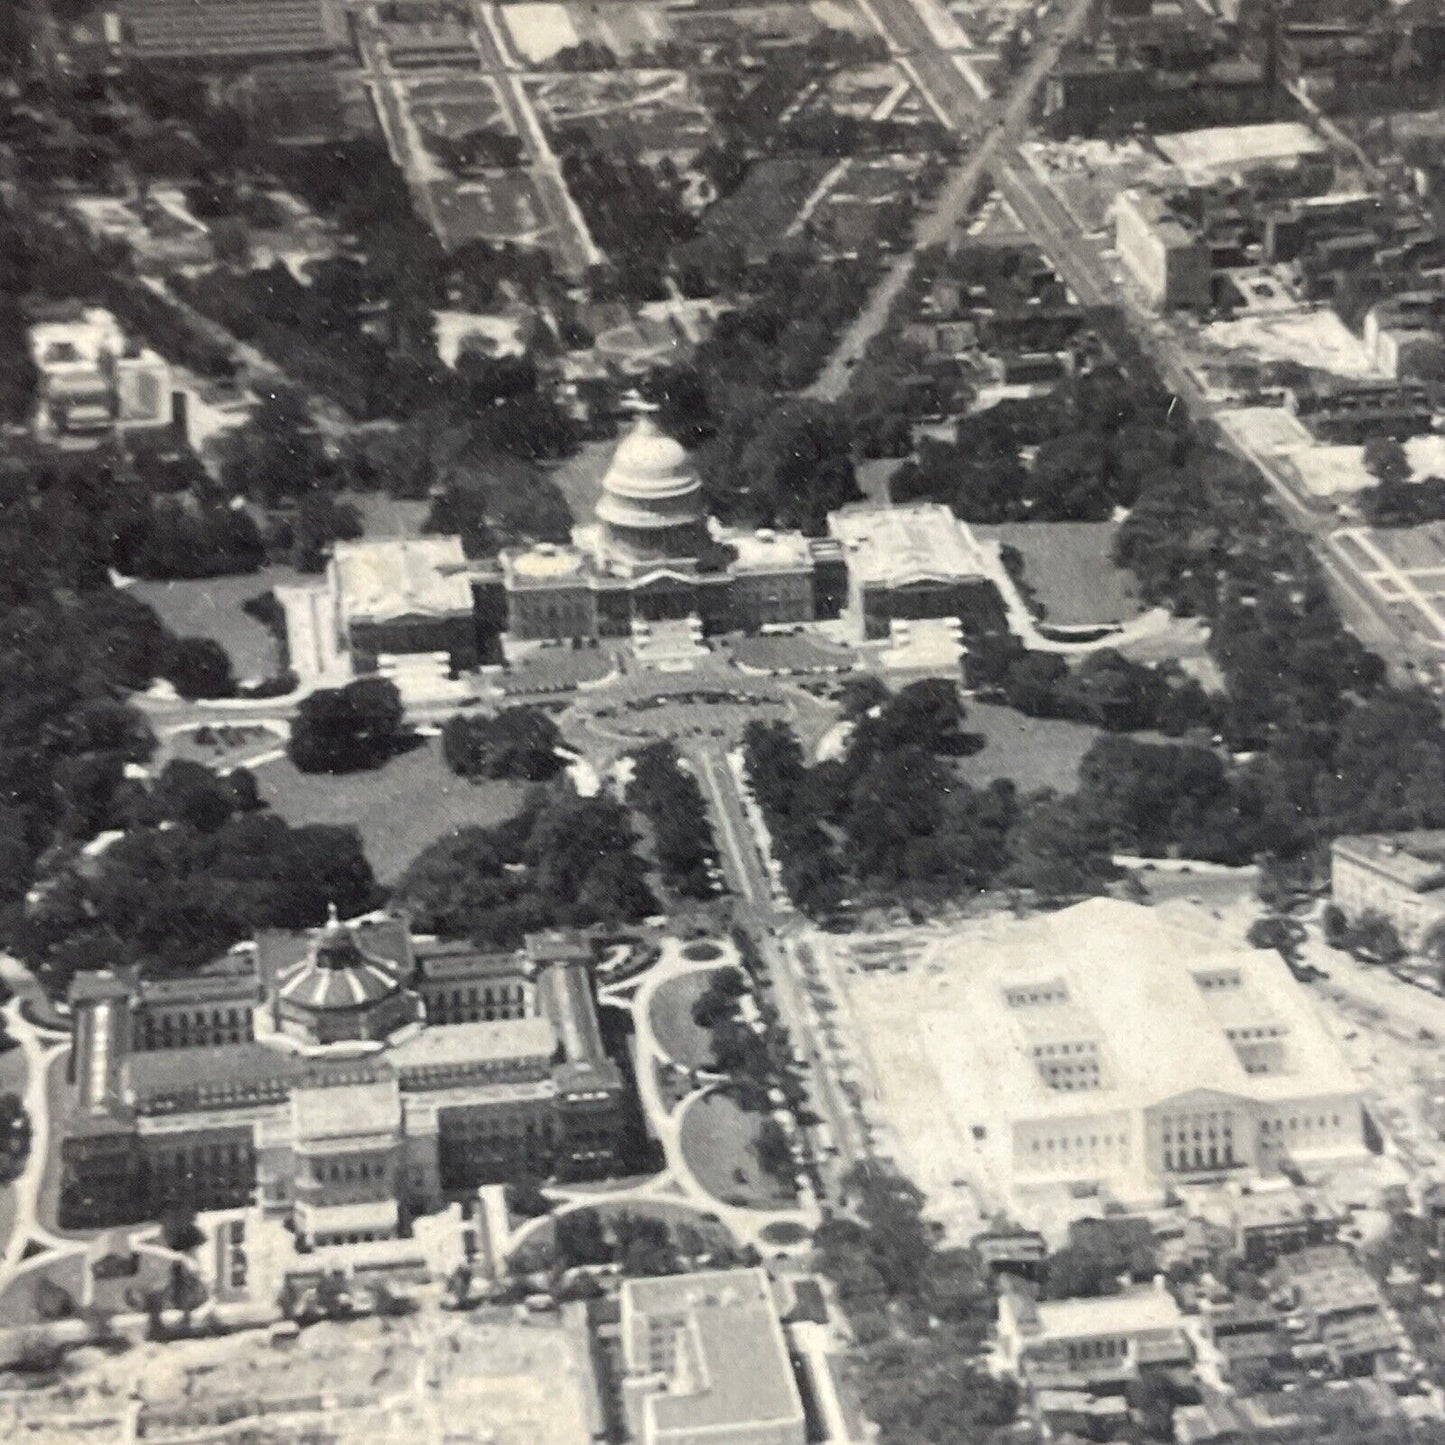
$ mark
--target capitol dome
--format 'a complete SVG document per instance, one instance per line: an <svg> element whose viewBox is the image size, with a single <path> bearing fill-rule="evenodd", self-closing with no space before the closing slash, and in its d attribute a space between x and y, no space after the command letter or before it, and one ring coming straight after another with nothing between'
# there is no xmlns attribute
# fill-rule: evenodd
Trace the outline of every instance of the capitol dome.
<svg viewBox="0 0 1445 1445"><path fill-rule="evenodd" d="M627 562L695 557L703 540L704 507L701 482L683 446L660 431L650 417L643 417L617 448L602 482L602 496L595 511L610 552Z"/></svg>
<svg viewBox="0 0 1445 1445"><path fill-rule="evenodd" d="M307 1043L318 1044L383 1039L416 1016L415 999L404 989L396 964L362 950L353 930L338 919L333 905L327 924L317 937L307 956L279 979L276 994L278 1022L282 1032Z"/></svg>

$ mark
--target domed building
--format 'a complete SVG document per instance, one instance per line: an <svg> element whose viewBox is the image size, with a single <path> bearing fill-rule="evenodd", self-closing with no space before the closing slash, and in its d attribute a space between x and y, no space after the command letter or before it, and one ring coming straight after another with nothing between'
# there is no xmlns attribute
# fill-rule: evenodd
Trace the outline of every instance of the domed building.
<svg viewBox="0 0 1445 1445"><path fill-rule="evenodd" d="M838 615L847 586L841 551L830 539L811 540L800 533L724 529L707 517L701 480L687 451L645 415L619 444L604 477L593 524L575 528L572 547L546 545L502 552L498 579L508 641L533 642L629 636L640 624L694 619L702 632L753 631L768 623L797 623Z"/></svg>
<svg viewBox="0 0 1445 1445"><path fill-rule="evenodd" d="M602 482L602 496L596 508L603 552L619 567L640 566L671 560L696 560L707 541L701 482L683 446L659 430L650 417L644 417L617 449Z"/></svg>
<svg viewBox="0 0 1445 1445"><path fill-rule="evenodd" d="M391 961L364 951L352 929L338 919L333 905L327 925L316 938L306 956L278 979L274 1001L276 1030L302 1044L325 1045L346 1042L380 1042L421 1017L421 1000L404 986L400 972Z"/></svg>
<svg viewBox="0 0 1445 1445"><path fill-rule="evenodd" d="M79 1227L104 1227L179 1205L198 1209L255 1207L288 1221L298 1240L314 1246L394 1238L408 1216L437 1210L455 1193L524 1177L591 1178L617 1170L626 1122L626 1078L607 1050L597 1019L593 979L599 947L589 935L558 932L528 935L522 951L495 955L464 941L414 935L403 915L375 915L344 925L333 913L325 927L311 935L266 934L185 977L153 979L128 971L87 971L78 975L70 995L74 1067L61 1116L61 1217Z"/></svg>

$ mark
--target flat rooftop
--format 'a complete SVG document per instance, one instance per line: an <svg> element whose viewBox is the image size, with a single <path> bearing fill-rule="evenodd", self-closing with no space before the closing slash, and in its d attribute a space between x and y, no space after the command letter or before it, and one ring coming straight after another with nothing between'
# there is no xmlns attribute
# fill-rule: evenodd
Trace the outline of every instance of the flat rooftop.
<svg viewBox="0 0 1445 1445"><path fill-rule="evenodd" d="M1132 189L1121 194L1120 202L1126 204L1151 226L1158 237L1168 245L1181 246L1192 244L1198 240L1198 231L1177 214L1161 196L1151 191Z"/></svg>
<svg viewBox="0 0 1445 1445"><path fill-rule="evenodd" d="M255 1089L268 1092L302 1076L305 1062L295 1055L271 1047L260 1041L208 1047L140 1052L127 1055L122 1064L123 1092L132 1093L138 1103L160 1096L191 1095L195 1108L228 1102L244 1103Z"/></svg>
<svg viewBox="0 0 1445 1445"><path fill-rule="evenodd" d="M356 1083L297 1088L292 1095L292 1113L297 1139L301 1141L337 1140L397 1131L401 1122L400 1094L395 1077Z"/></svg>
<svg viewBox="0 0 1445 1445"><path fill-rule="evenodd" d="M386 1055L389 1062L401 1071L470 1063L521 1061L534 1058L550 1059L557 1046L557 1033L548 1017L536 1016L523 1019L473 1022L429 1027L390 1048Z"/></svg>
<svg viewBox="0 0 1445 1445"><path fill-rule="evenodd" d="M317 53L344 48L344 32L325 0L126 0L120 12L129 53L143 60L244 57Z"/></svg>
<svg viewBox="0 0 1445 1445"><path fill-rule="evenodd" d="M1445 884L1445 830L1421 830L1390 834L1356 835L1336 838L1331 847L1336 856L1371 868L1403 887L1419 892L1433 891Z"/></svg>
<svg viewBox="0 0 1445 1445"><path fill-rule="evenodd" d="M1142 1285L1105 1297L1042 1301L1034 1305L1044 1338L1053 1340L1082 1339L1101 1334L1126 1334L1177 1328L1184 1319L1178 1305L1167 1290L1150 1285Z"/></svg>
<svg viewBox="0 0 1445 1445"><path fill-rule="evenodd" d="M939 985L939 998L919 1011L922 1042L954 1107L978 1113L978 1100L990 1098L989 1112L1000 1118L1068 1117L1109 1107L1146 1106L1204 1088L1262 1100L1359 1091L1353 1073L1306 996L1277 955L1235 946L1164 922L1148 907L1097 898L1057 913L1007 926L986 953L960 940L944 938L924 961L924 974ZM1267 1072L1252 1072L1236 1047L1262 1037L1281 1043L1281 1063ZM1086 1081L1076 1066L1082 1057L1098 1058L1098 1077ZM1063 1070L1051 1084L1048 1071L1057 1064Z"/></svg>
<svg viewBox="0 0 1445 1445"><path fill-rule="evenodd" d="M850 572L865 585L899 586L924 579L949 581L984 578L989 574L983 552L970 530L943 504L925 503L905 506L849 506L828 515L829 534L844 546Z"/></svg>
<svg viewBox="0 0 1445 1445"><path fill-rule="evenodd" d="M385 622L413 616L440 617L471 614L473 605L469 566L458 536L446 536L335 543L332 560L343 613L351 621Z"/></svg>
<svg viewBox="0 0 1445 1445"><path fill-rule="evenodd" d="M736 554L732 570L736 572L767 573L811 570L812 554L808 539L800 533L760 529L755 531L724 531L721 540L734 549Z"/></svg>
<svg viewBox="0 0 1445 1445"><path fill-rule="evenodd" d="M759 1268L626 1281L622 1291L622 1326L629 1369L646 1368L641 1342L654 1329L653 1320L682 1332L678 1355L686 1341L692 1357L677 1372L668 1392L650 1395L645 1406L658 1432L706 1431L776 1421L803 1421L803 1408L768 1276Z"/></svg>
<svg viewBox="0 0 1445 1445"><path fill-rule="evenodd" d="M1164 155L1191 178L1223 175L1238 170L1283 163L1324 154L1327 146L1304 123L1288 121L1253 125L1207 128L1157 136L1154 143Z"/></svg>

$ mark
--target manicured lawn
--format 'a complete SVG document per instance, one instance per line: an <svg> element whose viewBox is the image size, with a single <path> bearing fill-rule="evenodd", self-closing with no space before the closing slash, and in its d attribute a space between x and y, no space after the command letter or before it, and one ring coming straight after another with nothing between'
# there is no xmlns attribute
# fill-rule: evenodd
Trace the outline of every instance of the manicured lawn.
<svg viewBox="0 0 1445 1445"><path fill-rule="evenodd" d="M889 495L889 485L892 477L902 464L902 459L889 457L863 460L856 464L856 472L859 489L872 501L887 502Z"/></svg>
<svg viewBox="0 0 1445 1445"><path fill-rule="evenodd" d="M732 656L739 664L756 669L787 671L812 671L851 666L853 658L850 653L803 634L770 634L730 639L728 646Z"/></svg>
<svg viewBox="0 0 1445 1445"><path fill-rule="evenodd" d="M730 1096L715 1092L687 1108L681 1130L683 1154L700 1184L722 1202L753 1208L783 1208L795 1202L795 1192L762 1170L754 1147L766 1115L746 1111Z"/></svg>
<svg viewBox="0 0 1445 1445"><path fill-rule="evenodd" d="M1101 731L1085 724L1049 719L1034 719L1000 705L969 701L965 729L986 739L983 750L957 761L958 774L977 787L1000 777L1014 780L1023 792L1048 787L1067 792L1076 788L1079 762Z"/></svg>
<svg viewBox="0 0 1445 1445"><path fill-rule="evenodd" d="M361 512L366 536L370 538L396 538L420 536L431 505L425 500L393 498L383 491L370 492L343 492L339 499L354 506Z"/></svg>
<svg viewBox="0 0 1445 1445"><path fill-rule="evenodd" d="M1024 559L1026 581L1044 610L1043 621L1061 625L1105 623L1129 620L1142 611L1131 574L1116 566L1111 555L1115 526L1111 523L1024 523L974 527L979 538L1001 541L1017 549Z"/></svg>
<svg viewBox="0 0 1445 1445"><path fill-rule="evenodd" d="M659 1201L624 1201L614 1203L601 1203L587 1207L606 1225L623 1214L638 1219L656 1219L666 1224L674 1233L681 1228L695 1229L701 1236L706 1250L720 1250L732 1247L736 1243L730 1230L717 1218L707 1216L687 1206ZM551 1248L555 1241L555 1215L528 1234L522 1248L528 1252L541 1248Z"/></svg>
<svg viewBox="0 0 1445 1445"><path fill-rule="evenodd" d="M504 781L471 783L451 773L442 762L439 739L428 739L423 745L393 758L381 769L345 775L302 774L285 758L263 765L255 771L263 798L293 825L309 823L348 824L358 828L374 870L382 883L391 883L423 848L454 829L466 826L493 826L516 813L527 785Z"/></svg>
<svg viewBox="0 0 1445 1445"><path fill-rule="evenodd" d="M24 1052L17 1046L0 1053L0 1094L11 1093L23 1097L27 1075ZM0 1256L8 1246L15 1223L15 1192L12 1185L0 1185Z"/></svg>
<svg viewBox="0 0 1445 1445"><path fill-rule="evenodd" d="M710 1032L699 1027L692 1019L692 1005L705 993L713 973L698 972L672 979L661 985L653 996L650 1009L650 1020L659 1045L679 1064L690 1069L711 1067L713 1063L712 1041Z"/></svg>
<svg viewBox="0 0 1445 1445"><path fill-rule="evenodd" d="M604 439L583 443L575 453L550 469L548 475L563 493L576 523L590 523L601 492L601 482L618 444L618 439Z"/></svg>
<svg viewBox="0 0 1445 1445"><path fill-rule="evenodd" d="M138 581L129 589L136 598L151 605L169 629L180 635L210 637L228 652L237 679L270 677L279 669L280 659L272 633L242 610L242 603L279 585L291 585L315 580L286 567L269 567L253 573L202 579L165 582Z"/></svg>
<svg viewBox="0 0 1445 1445"><path fill-rule="evenodd" d="M511 666L497 678L497 683L508 697L536 695L542 697L572 693L580 684L600 680L614 670L614 659L609 649L598 647L577 649L559 646L542 648L523 660Z"/></svg>
<svg viewBox="0 0 1445 1445"><path fill-rule="evenodd" d="M9 1328L33 1326L44 1322L37 1307L36 1294L43 1278L65 1290L78 1307L83 1299L85 1258L82 1250L17 1275L0 1294L0 1327Z"/></svg>

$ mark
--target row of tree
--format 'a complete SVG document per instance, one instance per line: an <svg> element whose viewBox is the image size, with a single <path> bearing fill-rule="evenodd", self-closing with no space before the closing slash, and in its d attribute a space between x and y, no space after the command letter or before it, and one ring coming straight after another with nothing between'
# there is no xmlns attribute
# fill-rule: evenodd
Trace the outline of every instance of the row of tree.
<svg viewBox="0 0 1445 1445"><path fill-rule="evenodd" d="M848 1318L856 1344L850 1363L867 1417L878 1426L881 1437L902 1445L990 1445L1015 1418L1018 1402L1015 1386L989 1377L978 1359L997 1310L992 1284L971 1250L936 1247L922 1213L922 1198L914 1186L881 1164L855 1167L844 1183L851 1211L826 1218L815 1234L815 1261L834 1287Z"/></svg>
<svg viewBox="0 0 1445 1445"><path fill-rule="evenodd" d="M718 863L716 847L708 822L706 805L695 774L684 763L674 744L659 740L633 754L633 771L627 786L627 803L647 819L664 885L683 898L702 899L715 895Z"/></svg>

